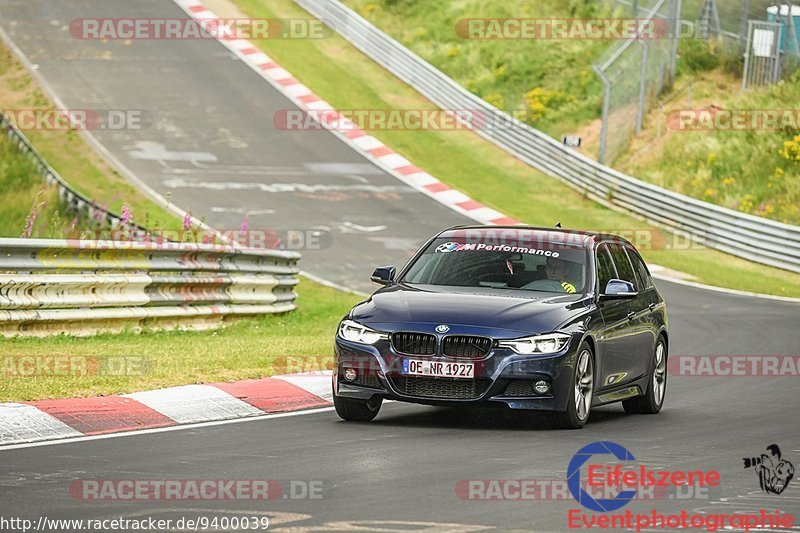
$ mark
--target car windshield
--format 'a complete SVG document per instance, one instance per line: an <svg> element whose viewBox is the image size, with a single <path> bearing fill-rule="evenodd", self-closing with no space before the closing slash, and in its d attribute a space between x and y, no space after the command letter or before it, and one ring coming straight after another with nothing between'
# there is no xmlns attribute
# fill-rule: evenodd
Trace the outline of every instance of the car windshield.
<svg viewBox="0 0 800 533"><path fill-rule="evenodd" d="M588 282L587 263L588 253L586 248L578 245L569 245L561 241L553 242L527 238L515 237L499 239L482 234L478 236L436 238L409 268L401 280L408 284L460 287L482 287L498 289L510 289L554 293L583 293Z"/></svg>

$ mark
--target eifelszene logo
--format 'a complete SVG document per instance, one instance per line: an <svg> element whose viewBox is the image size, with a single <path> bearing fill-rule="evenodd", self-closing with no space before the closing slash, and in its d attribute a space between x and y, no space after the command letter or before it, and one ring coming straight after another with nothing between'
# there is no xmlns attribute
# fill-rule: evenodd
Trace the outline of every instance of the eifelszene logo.
<svg viewBox="0 0 800 533"><path fill-rule="evenodd" d="M616 443L608 441L601 441L584 446L572 458L567 469L567 485L572 496L582 506L593 511L606 513L620 509L637 496L638 490L689 488L719 487L720 475L716 470L699 470L687 471L676 469L654 469L642 464L636 464L636 460L632 453L624 447ZM599 490L606 495L615 493L613 498L595 498L589 491Z"/></svg>
<svg viewBox="0 0 800 533"><path fill-rule="evenodd" d="M607 454L612 455L621 462L635 461L634 455L621 445L608 441L593 443L583 447L574 455L568 466L567 475L569 491L578 503L593 511L602 512L614 511L626 505L636 494L636 490L621 490L614 499L594 499L583 487L581 481L581 467L589 461L593 456Z"/></svg>
<svg viewBox="0 0 800 533"><path fill-rule="evenodd" d="M775 494L781 494L786 488L793 478L794 472L794 466L788 461L782 458L781 450L777 444L772 444L766 447L770 454L763 454L759 457L743 458L744 468L754 468L759 480L760 488L765 492Z"/></svg>

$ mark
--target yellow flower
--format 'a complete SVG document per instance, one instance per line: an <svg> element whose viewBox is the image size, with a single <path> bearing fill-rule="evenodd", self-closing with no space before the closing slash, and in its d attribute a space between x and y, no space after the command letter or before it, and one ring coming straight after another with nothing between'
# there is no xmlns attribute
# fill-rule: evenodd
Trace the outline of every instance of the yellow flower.
<svg viewBox="0 0 800 533"><path fill-rule="evenodd" d="M481 97L488 103L501 110L504 106L504 99L502 94L498 92L492 92Z"/></svg>
<svg viewBox="0 0 800 533"><path fill-rule="evenodd" d="M748 194L741 199L738 204L738 210L745 212L752 212L754 205L754 198Z"/></svg>
<svg viewBox="0 0 800 533"><path fill-rule="evenodd" d="M500 65L499 67L495 68L493 73L496 80L499 81L505 81L508 77L508 70L506 65Z"/></svg>
<svg viewBox="0 0 800 533"><path fill-rule="evenodd" d="M790 160L800 161L800 135L794 137L794 139L784 142L783 149L779 152L785 159Z"/></svg>

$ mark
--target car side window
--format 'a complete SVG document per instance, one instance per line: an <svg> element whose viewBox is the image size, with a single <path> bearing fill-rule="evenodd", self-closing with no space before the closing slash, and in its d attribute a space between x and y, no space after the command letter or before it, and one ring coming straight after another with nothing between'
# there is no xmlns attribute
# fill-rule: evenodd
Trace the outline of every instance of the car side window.
<svg viewBox="0 0 800 533"><path fill-rule="evenodd" d="M648 270L643 260L639 254L631 248L626 246L625 249L637 275L639 282L639 290L644 290L652 287L653 285L652 279Z"/></svg>
<svg viewBox="0 0 800 533"><path fill-rule="evenodd" d="M623 247L619 244L613 243L608 246L609 250L617 271L618 279L632 283L636 287L637 283L633 268Z"/></svg>
<svg viewBox="0 0 800 533"><path fill-rule="evenodd" d="M609 280L616 277L616 273L612 262L605 245L600 245L597 250L597 259L596 263L597 273L597 277L599 285L598 289L600 293L604 292Z"/></svg>

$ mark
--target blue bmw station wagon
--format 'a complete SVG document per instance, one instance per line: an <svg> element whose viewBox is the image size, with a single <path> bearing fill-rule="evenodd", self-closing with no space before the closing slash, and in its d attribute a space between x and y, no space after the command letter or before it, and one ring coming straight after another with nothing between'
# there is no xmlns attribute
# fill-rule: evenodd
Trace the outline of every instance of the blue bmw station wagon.
<svg viewBox="0 0 800 533"><path fill-rule="evenodd" d="M657 414L663 406L667 380L668 331L665 303L654 284L646 264L631 243L618 236L559 229L523 227L466 226L447 229L429 240L398 273L392 265L375 269L371 280L382 285L369 299L356 305L339 325L335 341L336 363L333 378L334 405L342 420L371 421L377 414L384 398L413 403L457 406L496 405L513 409L547 411L554 427L579 429L586 423L594 406L621 401L626 412Z"/></svg>

